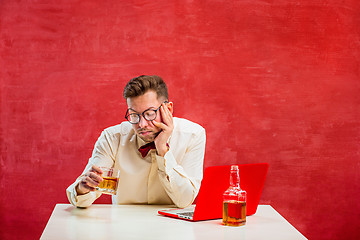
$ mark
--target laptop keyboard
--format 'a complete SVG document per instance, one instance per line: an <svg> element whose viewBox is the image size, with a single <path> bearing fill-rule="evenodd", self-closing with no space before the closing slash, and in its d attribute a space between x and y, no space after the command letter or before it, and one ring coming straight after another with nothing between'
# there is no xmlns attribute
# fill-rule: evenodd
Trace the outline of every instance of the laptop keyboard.
<svg viewBox="0 0 360 240"><path fill-rule="evenodd" d="M194 214L194 212L185 212L181 213L178 213L178 216L181 217L188 219L192 219Z"/></svg>

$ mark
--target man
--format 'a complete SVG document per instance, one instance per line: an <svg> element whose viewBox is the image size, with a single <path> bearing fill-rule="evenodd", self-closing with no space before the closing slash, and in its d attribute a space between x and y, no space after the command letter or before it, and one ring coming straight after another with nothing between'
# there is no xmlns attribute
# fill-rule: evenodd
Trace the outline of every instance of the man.
<svg viewBox="0 0 360 240"><path fill-rule="evenodd" d="M67 189L67 195L70 202L74 205L80 207L88 207L102 194L95 191L95 187L102 181L100 167L113 167L120 170L120 177L116 195L112 196L112 204L174 204L179 207L185 207L192 204L199 190L203 172L203 163L206 137L204 128L197 124L184 119L173 117L173 103L169 101L167 87L164 81L159 76L148 76L142 75L129 81L124 89L123 95L126 100L128 108L125 117L127 121L104 130L96 143L91 157L82 175L71 185ZM141 149L151 145L155 148L148 151Z"/></svg>

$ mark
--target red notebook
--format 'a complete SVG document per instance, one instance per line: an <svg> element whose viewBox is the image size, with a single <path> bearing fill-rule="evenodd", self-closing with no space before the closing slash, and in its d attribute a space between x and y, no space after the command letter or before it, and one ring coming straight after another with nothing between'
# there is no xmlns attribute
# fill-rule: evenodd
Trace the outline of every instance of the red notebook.
<svg viewBox="0 0 360 240"><path fill-rule="evenodd" d="M226 166L214 166L206 168L204 172L203 178L197 199L196 205L191 205L190 207L181 209L177 208L157 211L159 214L171 217L193 221L216 219L222 218L223 204L222 196L229 186L230 172L231 165ZM240 187L247 192L247 201L246 205L247 209L247 216L252 215L256 213L262 191L269 166L268 163L258 163L254 164L243 164L239 165Z"/></svg>

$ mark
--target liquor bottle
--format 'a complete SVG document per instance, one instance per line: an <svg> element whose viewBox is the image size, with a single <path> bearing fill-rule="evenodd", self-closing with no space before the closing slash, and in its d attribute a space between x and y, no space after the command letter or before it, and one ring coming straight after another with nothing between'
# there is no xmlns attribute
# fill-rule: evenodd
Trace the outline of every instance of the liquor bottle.
<svg viewBox="0 0 360 240"><path fill-rule="evenodd" d="M237 165L232 165L230 172L230 185L228 189L224 192L223 197L223 224L227 226L240 226L245 225L246 221L246 192L240 188L240 184L239 169Z"/></svg>

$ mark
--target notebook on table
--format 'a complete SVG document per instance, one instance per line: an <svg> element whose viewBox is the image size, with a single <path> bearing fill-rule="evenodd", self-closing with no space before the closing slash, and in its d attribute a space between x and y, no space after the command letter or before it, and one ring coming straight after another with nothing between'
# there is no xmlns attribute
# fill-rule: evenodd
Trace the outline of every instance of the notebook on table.
<svg viewBox="0 0 360 240"><path fill-rule="evenodd" d="M231 165L226 166L217 166L207 167L204 172L203 178L197 199L196 205L192 205L186 208L176 208L158 211L158 213L165 216L188 220L191 221L198 221L222 218L223 204L222 196L229 186L230 172ZM247 209L247 216L255 214L257 210L268 169L268 163L257 163L253 164L239 164L240 187L247 192L247 201L246 205Z"/></svg>

